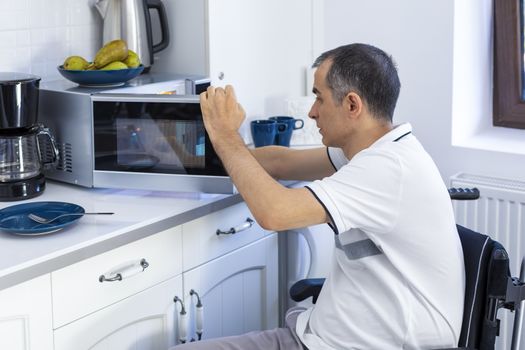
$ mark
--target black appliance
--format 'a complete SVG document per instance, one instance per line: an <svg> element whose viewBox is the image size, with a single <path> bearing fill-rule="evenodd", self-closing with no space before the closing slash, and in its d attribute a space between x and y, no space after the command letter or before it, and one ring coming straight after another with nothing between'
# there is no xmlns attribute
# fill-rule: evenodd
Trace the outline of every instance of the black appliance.
<svg viewBox="0 0 525 350"><path fill-rule="evenodd" d="M48 129L37 122L39 94L39 87L40 77L22 73L0 72L0 201L11 201L31 198L39 195L45 190L45 179L42 172L44 164L54 163L57 158L57 152L53 138ZM41 145L51 150L50 157L42 156Z"/></svg>

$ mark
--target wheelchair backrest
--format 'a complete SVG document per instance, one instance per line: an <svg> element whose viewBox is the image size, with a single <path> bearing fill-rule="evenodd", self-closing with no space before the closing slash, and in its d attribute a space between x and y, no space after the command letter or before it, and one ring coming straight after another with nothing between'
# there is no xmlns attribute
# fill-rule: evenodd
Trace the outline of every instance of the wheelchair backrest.
<svg viewBox="0 0 525 350"><path fill-rule="evenodd" d="M459 346L466 347L479 348L479 344L483 325L483 320L485 313L488 268L493 245L493 240L488 236L478 233L457 224L458 231L461 241L463 250L466 276L465 299L463 321L460 337Z"/></svg>
<svg viewBox="0 0 525 350"><path fill-rule="evenodd" d="M460 336L459 346L477 349L493 349L497 332L497 325L487 321L487 315L489 311L488 300L497 294L496 298L504 298L507 278L509 274L508 267L508 257L503 246L489 237L461 226L457 225L458 232L461 240L464 256L466 276L465 301L462 328ZM502 256L504 260L501 265Z"/></svg>

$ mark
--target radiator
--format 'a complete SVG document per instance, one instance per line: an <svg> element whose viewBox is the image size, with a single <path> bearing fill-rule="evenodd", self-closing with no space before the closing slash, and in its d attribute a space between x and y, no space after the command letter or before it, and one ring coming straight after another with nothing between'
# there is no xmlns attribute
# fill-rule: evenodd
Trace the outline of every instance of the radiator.
<svg viewBox="0 0 525 350"><path fill-rule="evenodd" d="M477 187L480 191L480 199L471 201L453 201L456 223L478 232L486 234L503 245L509 254L511 271L513 276L518 276L522 258L525 254L525 239L523 235L525 231L525 182L460 173L451 177L450 182L450 187ZM500 310L498 316L501 320L500 338L498 337L496 349L501 350L511 349L512 325L514 321L514 314L504 310Z"/></svg>

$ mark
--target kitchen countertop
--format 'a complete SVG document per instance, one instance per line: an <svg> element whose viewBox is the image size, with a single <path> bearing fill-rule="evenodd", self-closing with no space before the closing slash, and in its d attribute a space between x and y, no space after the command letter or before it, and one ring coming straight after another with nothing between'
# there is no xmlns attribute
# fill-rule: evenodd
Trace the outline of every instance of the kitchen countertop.
<svg viewBox="0 0 525 350"><path fill-rule="evenodd" d="M135 190L107 189L89 189L47 180L44 194L32 199L12 202L0 202L0 209L13 205L41 201L59 201L75 203L81 206L88 212L115 212L110 216L85 216L72 225L54 233L38 236L22 236L0 231L0 290L50 272L87 258L113 249L123 245L227 207L242 201L242 197L238 194L232 195L176 192L159 192Z"/></svg>

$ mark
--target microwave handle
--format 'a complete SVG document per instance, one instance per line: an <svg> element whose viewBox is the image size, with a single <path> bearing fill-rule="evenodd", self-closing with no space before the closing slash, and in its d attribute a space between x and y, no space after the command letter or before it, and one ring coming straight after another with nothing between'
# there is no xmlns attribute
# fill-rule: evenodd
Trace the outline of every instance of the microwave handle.
<svg viewBox="0 0 525 350"><path fill-rule="evenodd" d="M197 80L188 78L186 79L185 80L185 94L188 95L199 95L203 92L206 91L209 86L211 86L211 81L208 79L201 79Z"/></svg>

